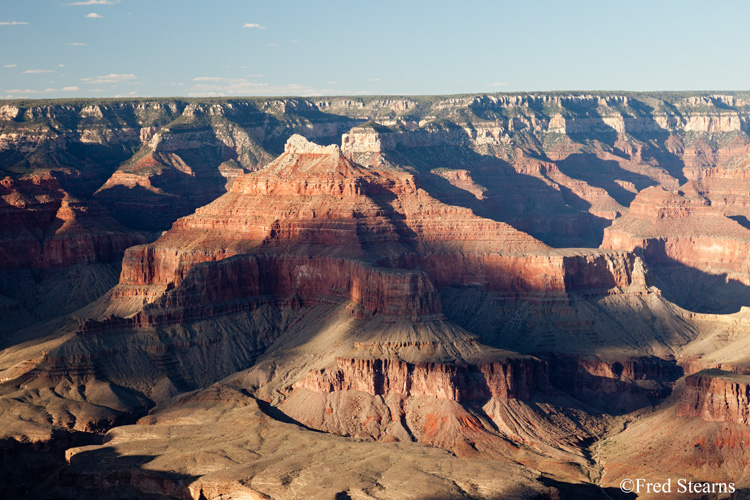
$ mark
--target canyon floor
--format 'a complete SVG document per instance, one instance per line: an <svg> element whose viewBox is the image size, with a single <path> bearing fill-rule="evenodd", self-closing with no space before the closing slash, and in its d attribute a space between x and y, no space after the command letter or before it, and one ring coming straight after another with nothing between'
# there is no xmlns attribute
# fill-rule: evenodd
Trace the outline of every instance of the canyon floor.
<svg viewBox="0 0 750 500"><path fill-rule="evenodd" d="M45 499L519 499L750 498L750 143L750 96L743 93L550 94L419 97L5 101L0 110L0 497Z"/></svg>

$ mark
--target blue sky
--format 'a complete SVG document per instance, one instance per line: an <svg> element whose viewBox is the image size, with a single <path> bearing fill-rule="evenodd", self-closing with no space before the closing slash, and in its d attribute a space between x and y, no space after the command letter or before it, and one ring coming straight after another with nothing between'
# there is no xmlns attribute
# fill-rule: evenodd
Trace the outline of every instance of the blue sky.
<svg viewBox="0 0 750 500"><path fill-rule="evenodd" d="M0 98L93 97L126 96L440 94L560 90L750 90L750 71L745 54L750 2L632 1L419 1L349 1L130 0L2 0L0 18Z"/></svg>

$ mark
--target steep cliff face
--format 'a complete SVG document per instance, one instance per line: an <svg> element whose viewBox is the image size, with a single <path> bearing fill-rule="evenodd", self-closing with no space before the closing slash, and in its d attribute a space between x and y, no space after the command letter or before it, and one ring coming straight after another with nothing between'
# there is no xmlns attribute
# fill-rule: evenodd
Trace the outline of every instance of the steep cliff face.
<svg viewBox="0 0 750 500"><path fill-rule="evenodd" d="M585 457L574 450L602 423L579 414L580 421L572 418L574 411L550 405L540 412L523 401L551 393L546 365L536 358L516 356L504 357L496 355L494 360L471 363L409 363L396 359L336 358L337 367L330 370L314 370L298 381L280 407L288 415L310 427L330 433L383 442L414 441L446 449L463 458L487 458L502 462L511 459L529 466L575 475L576 464L585 463ZM583 420L587 420L590 428L586 429Z"/></svg>
<svg viewBox="0 0 750 500"><path fill-rule="evenodd" d="M226 178L222 173L222 165L238 158L237 154L218 139L214 131L209 128L176 132L166 131L157 132L144 144L138 154L119 168L95 193L96 198L103 203L127 225L149 229L165 229L177 218L189 214L198 207L209 203L225 192ZM241 172L246 171L238 165Z"/></svg>
<svg viewBox="0 0 750 500"><path fill-rule="evenodd" d="M536 390L548 388L549 381L545 364L533 358L508 359L484 364L470 365L431 363L408 363L400 360L336 358L337 369L330 371L323 370L312 373L295 384L295 387L326 393L355 390L377 396L388 394L399 394L405 397L414 396L430 396L453 401L485 401L492 397L508 399L529 399Z"/></svg>
<svg viewBox="0 0 750 500"><path fill-rule="evenodd" d="M640 96L604 96L584 95L566 96L529 95L525 96L481 96L458 99L434 107L432 116L425 119L382 119L353 129L342 138L344 152L363 164L403 164L418 167L420 180L430 192L454 203L472 207L480 215L499 218L555 246L596 246L601 239L601 232L613 219L626 212L630 202L639 191L649 186L659 185L671 190L687 179L699 179L711 168L726 168L748 153L746 100L728 96L706 96L663 100L645 99ZM463 105L467 107L460 118L446 118L444 110Z"/></svg>
<svg viewBox="0 0 750 500"><path fill-rule="evenodd" d="M625 359L621 362L608 362L593 358L548 354L545 361L530 357L505 357L491 362L459 363L409 363L398 359L336 358L336 368L314 370L295 383L291 393L280 407L292 417L315 429L367 439L386 440L414 440L446 448L462 456L504 456L504 449L496 441L498 433L506 439L527 447L544 457L556 457L561 450L576 448L588 435L587 430L570 421L575 410L545 406L545 413L529 407L524 401L561 398L561 391L609 413L627 413L659 401L669 394L681 371L674 364L657 358ZM556 422L556 432L549 427L550 418ZM601 423L591 419L592 431ZM574 461L581 459L572 454L567 457ZM522 461L532 459L522 454Z"/></svg>
<svg viewBox="0 0 750 500"><path fill-rule="evenodd" d="M399 397L429 397L431 389L450 395L444 399L457 403L504 399L528 399L545 378L539 364L504 362L491 352L484 362L464 364L462 360L483 350L469 333L447 323L438 290L448 287L477 287L506 297L551 295L556 300L567 302L568 294L587 293L597 296L627 293L648 293L642 267L632 254L597 250L555 250L504 223L478 217L470 209L440 203L421 188L412 174L363 167L345 158L337 146L318 146L297 135L289 140L282 155L263 169L237 178L226 195L180 220L154 244L131 247L125 254L119 284L101 300L81 312L84 317L66 331L67 343L43 354L40 362L19 376L44 384L61 379L66 372L85 387L86 381L109 377L150 397L200 385L189 369L196 363L195 353L218 357L233 345L237 348L216 369L205 373L204 381L251 364L291 327L284 317L305 317L322 307L336 309L342 330L360 333L347 335L341 349L394 355L392 388L407 383L416 391ZM128 378L131 364L157 388L144 390L142 382ZM122 341L135 331L142 346L131 354ZM339 352L332 347L312 356L319 364ZM242 338L240 328L227 326L226 321L237 321L255 334ZM366 384L342 373L342 387ZM449 436L441 434L428 439L449 442ZM322 335L334 335L324 328L328 321L322 318ZM283 355L277 362L285 366L291 360ZM87 425L85 417L78 417L79 426ZM424 358L426 365L409 365Z"/></svg>
<svg viewBox="0 0 750 500"><path fill-rule="evenodd" d="M746 256L750 246L750 231L724 214L722 208L715 206L700 184L688 183L678 192L669 192L657 187L647 189L640 193L631 205L629 213L606 230L602 248L618 248L632 251L640 250L648 263L654 265L678 262L687 266L710 272L744 273L748 268Z"/></svg>
<svg viewBox="0 0 750 500"><path fill-rule="evenodd" d="M0 269L40 269L119 260L127 247L145 242L146 238L117 224L106 211L97 205L76 199L63 190L55 177L47 175L14 179L7 177L0 182L0 198L2 202L0 209L0 237L4 243L0 247Z"/></svg>
<svg viewBox="0 0 750 500"><path fill-rule="evenodd" d="M149 235L128 229L118 224L105 209L95 202L78 198L63 189L56 176L48 173L17 178L6 177L0 181L0 293L3 297L4 321L0 331L13 331L37 321L64 315L87 304L100 296L115 284L121 259L126 248L147 242Z"/></svg>
<svg viewBox="0 0 750 500"><path fill-rule="evenodd" d="M279 158L260 171L237 178L227 194L175 223L172 229L153 244L131 248L125 253L120 283L112 292L111 302L144 300L172 313L159 313L162 322L223 310L215 305L249 297L297 295L305 305L315 303L322 296L334 296L354 302L367 314L418 317L442 312L436 286L477 286L511 295L548 293L559 294L584 290L606 293L612 290L646 286L633 254L592 250L557 251L504 223L478 218L468 209L439 203L420 188L411 174L365 168L345 158L337 146L318 146L294 135ZM132 320L148 325L154 320L138 315Z"/></svg>
<svg viewBox="0 0 750 500"><path fill-rule="evenodd" d="M174 220L213 200L225 192L225 186L236 174L256 169L268 162L280 151L286 138L296 131L304 131L307 135L332 140L355 123L351 119L316 113L312 104L303 100L259 102L227 102L220 106L179 100L80 103L78 104L5 105L0 124L0 151L3 155L0 167L8 173L32 169L53 170L66 188L78 196L89 197L96 191L96 198L122 223L129 227L148 230L167 229Z"/></svg>
<svg viewBox="0 0 750 500"><path fill-rule="evenodd" d="M417 166L422 184L445 200L458 201L532 234L557 246L596 246L610 220L625 212L635 192L655 183L671 189L686 178L699 180L710 168L725 168L749 153L747 98L739 95L538 95L486 95L433 98L344 98L241 100L207 103L196 100L99 101L90 103L6 103L0 116L0 166L9 172L24 169L52 169L64 175L78 197L99 190L97 195L119 221L131 227L167 229L172 221L224 194L227 170L255 171L282 152L285 140L296 132L322 143L340 143L345 154L365 165ZM483 192L482 200L464 199L462 193L474 195L435 169L467 171L475 192ZM521 196L506 197L509 184ZM501 185L496 182L498 174L506 178Z"/></svg>
<svg viewBox="0 0 750 500"><path fill-rule="evenodd" d="M704 312L736 312L747 303L750 263L747 256L750 249L750 231L747 222L748 211L740 193L747 188L745 169L713 170L704 171L705 177L702 181L690 181L673 192L659 187L651 187L640 192L632 203L629 212L605 229L602 248L617 248L638 253L654 272L654 284L664 291L665 297L688 309Z"/></svg>
<svg viewBox="0 0 750 500"><path fill-rule="evenodd" d="M699 417L708 422L730 422L744 424L750 424L750 376L737 374L719 370L705 370L686 377L684 391L681 396L677 411L679 416Z"/></svg>
<svg viewBox="0 0 750 500"><path fill-rule="evenodd" d="M580 400L614 413L627 413L657 403L670 394L676 381L682 376L683 372L674 362L654 357L630 358L621 358L616 361L606 361L598 358L560 354L547 354L540 356L548 362L553 386L567 392Z"/></svg>
<svg viewBox="0 0 750 500"><path fill-rule="evenodd" d="M355 261L322 257L242 255L215 262L209 262L193 266L176 288L172 283L154 295L146 295L150 291L135 287L133 293L140 298L145 295L153 301L134 316L126 319L112 317L99 321L86 321L81 328L81 334L115 328L178 324L240 311L254 310L264 302L279 303L290 308L308 307L333 300L348 300L360 307L351 312L358 316L379 315L417 319L422 316L441 315L441 306L437 292L426 274L422 272L372 267ZM122 284L113 291L111 300L116 303L124 298L131 298L130 290Z"/></svg>
<svg viewBox="0 0 750 500"><path fill-rule="evenodd" d="M483 289L510 295L522 296L532 294L548 293L553 295L567 292L584 291L603 293L616 288L640 287L645 291L645 277L636 256L627 252L578 249L554 250L530 250L525 252L471 253L465 250L461 253L443 252L416 257L407 255L391 264L400 267L425 269L439 287L456 285L481 287Z"/></svg>
<svg viewBox="0 0 750 500"><path fill-rule="evenodd" d="M485 122L453 134L453 143L463 138L480 138L481 142L498 144L504 137L516 132L595 135L604 133L637 134L663 131L672 132L724 133L746 131L750 125L747 115L749 101L744 97L721 95L686 97L663 95L664 99L658 99L650 96L577 94L573 95L491 95L438 99L431 106L432 115L445 115L445 111L466 108L477 118L483 118ZM409 138L400 141L394 137L379 137L379 143L354 131L345 142L351 145L352 152L368 152L392 148L401 144L438 145L425 138L419 141ZM385 100L375 99L359 108L363 110L389 107L397 114L416 116L414 110L426 107L416 99L406 98L403 105L395 107ZM319 103L322 109L354 111L358 108L346 107L344 102L329 100ZM415 129L431 123L430 116L423 119L403 122L404 129ZM595 111L596 116L577 115L576 110L580 112L586 110ZM643 106L643 100L650 100L650 107ZM444 145L451 142L442 140L439 144Z"/></svg>

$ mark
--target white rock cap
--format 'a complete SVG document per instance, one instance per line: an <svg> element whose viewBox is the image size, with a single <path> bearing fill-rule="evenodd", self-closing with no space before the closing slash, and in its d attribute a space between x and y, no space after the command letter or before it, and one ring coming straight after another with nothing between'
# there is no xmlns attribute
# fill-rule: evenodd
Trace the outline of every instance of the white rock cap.
<svg viewBox="0 0 750 500"><path fill-rule="evenodd" d="M297 134L293 134L287 141L285 145L285 152L290 153L308 153L325 155L334 154L341 154L340 149L338 145L322 146L309 141L304 136Z"/></svg>

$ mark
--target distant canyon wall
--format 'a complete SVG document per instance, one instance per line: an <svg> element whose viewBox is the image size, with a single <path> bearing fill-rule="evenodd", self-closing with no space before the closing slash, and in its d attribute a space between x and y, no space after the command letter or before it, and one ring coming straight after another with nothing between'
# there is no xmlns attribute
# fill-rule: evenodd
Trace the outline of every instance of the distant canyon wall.
<svg viewBox="0 0 750 500"><path fill-rule="evenodd" d="M243 168L253 169L270 160L269 155L279 154L286 139L296 132L318 142L337 142L349 153L380 152L402 147L419 147L441 145L461 145L502 147L523 145L515 136L522 132L543 140L545 135L588 135L592 138L605 134L747 134L750 130L750 97L742 95L683 95L676 93L619 95L599 94L478 95L414 98L277 98L219 99L203 102L199 99L171 99L39 101L7 102L0 107L0 151L27 154L41 151L54 152L64 150L73 144L124 145L137 148L146 147L156 152L171 152L211 145L225 147ZM671 153L680 155L685 144L667 146ZM355 125L373 123L376 127L350 131Z"/></svg>

